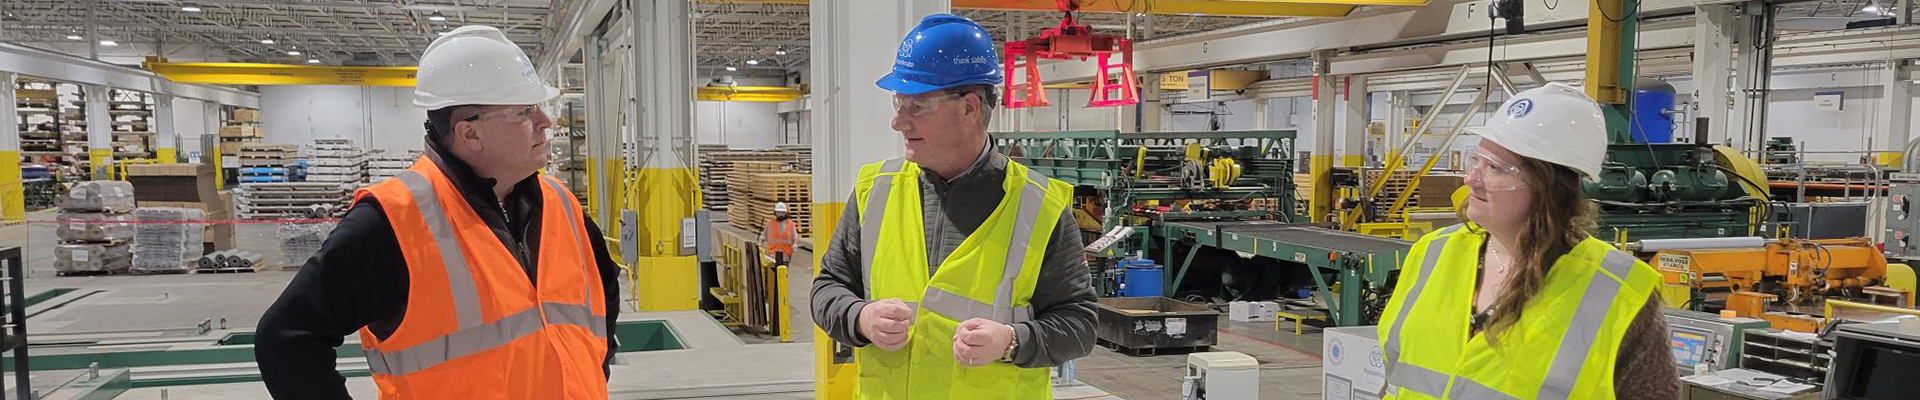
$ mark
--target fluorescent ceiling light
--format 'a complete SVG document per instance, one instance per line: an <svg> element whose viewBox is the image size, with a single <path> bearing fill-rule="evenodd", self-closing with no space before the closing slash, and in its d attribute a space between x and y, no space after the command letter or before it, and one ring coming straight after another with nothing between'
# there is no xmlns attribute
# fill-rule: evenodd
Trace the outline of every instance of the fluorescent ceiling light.
<svg viewBox="0 0 1920 400"><path fill-rule="evenodd" d="M69 40L84 40L84 37L77 35L68 35L65 37Z"/></svg>
<svg viewBox="0 0 1920 400"><path fill-rule="evenodd" d="M439 22L448 20L447 18L439 12L435 11L427 18L431 21Z"/></svg>
<svg viewBox="0 0 1920 400"><path fill-rule="evenodd" d="M191 5L186 5L181 8L181 11L188 12L200 12L203 10L198 7Z"/></svg>
<svg viewBox="0 0 1920 400"><path fill-rule="evenodd" d="M775 55L786 55L787 53L788 52L783 49L779 49L774 52Z"/></svg>
<svg viewBox="0 0 1920 400"><path fill-rule="evenodd" d="M732 66L727 66L725 69L730 72L737 71L737 68Z"/></svg>
<svg viewBox="0 0 1920 400"><path fill-rule="evenodd" d="M751 65L758 65L760 61L751 59L746 61L746 64Z"/></svg>
<svg viewBox="0 0 1920 400"><path fill-rule="evenodd" d="M306 61L309 64L319 64L321 60L315 59L310 59Z"/></svg>
<svg viewBox="0 0 1920 400"><path fill-rule="evenodd" d="M266 44L270 45L275 43L275 41L269 38L270 39L264 39L260 40L261 45L262 44Z"/></svg>
<svg viewBox="0 0 1920 400"><path fill-rule="evenodd" d="M102 46L106 46L110 47L117 46L117 42L110 40L102 40L98 43Z"/></svg>
<svg viewBox="0 0 1920 400"><path fill-rule="evenodd" d="M292 56L298 56L302 54L301 52L297 51L289 51L285 54Z"/></svg>

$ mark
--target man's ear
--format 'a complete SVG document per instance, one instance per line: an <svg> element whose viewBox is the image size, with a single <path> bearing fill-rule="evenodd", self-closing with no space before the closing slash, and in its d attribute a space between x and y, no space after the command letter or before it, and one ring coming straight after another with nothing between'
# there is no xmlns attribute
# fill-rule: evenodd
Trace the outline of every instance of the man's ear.
<svg viewBox="0 0 1920 400"><path fill-rule="evenodd" d="M464 143L471 143L478 144L478 131L476 121L470 121L458 120L453 123L452 135L453 145L460 146Z"/></svg>

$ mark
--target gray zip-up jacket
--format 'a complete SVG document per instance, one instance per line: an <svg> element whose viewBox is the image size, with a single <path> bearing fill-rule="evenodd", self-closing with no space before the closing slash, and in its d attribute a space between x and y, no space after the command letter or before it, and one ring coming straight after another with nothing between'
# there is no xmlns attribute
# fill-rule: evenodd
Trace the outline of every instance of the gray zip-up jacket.
<svg viewBox="0 0 1920 400"><path fill-rule="evenodd" d="M1081 237L1070 209L1062 211L1048 244L1031 302L1036 315L1032 321L1013 324L1017 344L1012 359L1014 365L1029 368L1051 367L1088 354L1093 348L1096 299L1085 262ZM930 270L934 270L976 229L986 221L1005 194L1002 184L1009 159L987 147L973 166L950 181L922 168L920 184ZM871 299L862 298L865 289L860 268L861 253L857 201L851 196L826 250L811 292L813 319L832 339L857 348L870 342L857 331L857 315Z"/></svg>

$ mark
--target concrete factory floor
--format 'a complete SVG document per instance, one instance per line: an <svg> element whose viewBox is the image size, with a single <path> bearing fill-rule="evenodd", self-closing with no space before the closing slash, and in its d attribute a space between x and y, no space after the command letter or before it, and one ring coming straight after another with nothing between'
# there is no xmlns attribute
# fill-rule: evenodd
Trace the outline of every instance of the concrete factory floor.
<svg viewBox="0 0 1920 400"><path fill-rule="evenodd" d="M29 318L29 330L43 339L86 337L153 338L191 337L200 322L211 319L216 329L223 318L233 330L250 330L296 272L283 270L276 224L247 224L237 227L238 247L263 254L274 265L260 273L76 277L56 277L52 265L55 224L42 221L56 218L52 211L29 213L29 223L0 226L0 246L21 246L26 252L28 295L52 288L78 288L95 293ZM689 349L623 354L613 368L612 399L812 399L812 325L807 308L812 273L809 254L802 251L790 276L794 343L781 344L775 336L731 332L701 312L637 313L628 306L621 319L668 319ZM1275 330L1272 323L1244 323L1227 321L1223 313L1217 350L1244 352L1261 361L1261 399L1319 399L1321 335L1311 327L1303 336ZM1137 358L1101 348L1076 362L1076 378L1085 384L1056 388L1056 400L1179 399L1186 357L1183 353ZM163 390L168 398L217 399L266 399L265 388L256 382L134 389L118 399L161 399ZM36 371L35 387L47 391L79 373L75 371ZM373 398L371 378L348 378L349 390L358 398ZM135 380L147 370L135 368Z"/></svg>

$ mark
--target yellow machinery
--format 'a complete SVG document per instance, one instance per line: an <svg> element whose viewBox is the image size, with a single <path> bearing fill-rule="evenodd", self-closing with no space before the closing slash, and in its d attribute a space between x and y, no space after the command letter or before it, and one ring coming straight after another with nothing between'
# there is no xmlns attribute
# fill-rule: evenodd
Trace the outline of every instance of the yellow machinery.
<svg viewBox="0 0 1920 400"><path fill-rule="evenodd" d="M1771 305L1814 305L1831 297L1857 298L1868 297L1871 292L1889 290L1879 286L1888 280L1889 264L1871 240L1862 238L1811 240L1797 239L1764 239L1748 237L1736 238L1650 240L1631 243L1627 249L1654 253L1654 265L1666 279L1662 295L1668 306L1684 308L1706 300L1705 293L1724 293L1724 308L1742 317L1763 319L1782 329L1812 332L1821 327L1821 316L1769 309Z"/></svg>
<svg viewBox="0 0 1920 400"><path fill-rule="evenodd" d="M788 265L777 264L766 254L757 239L731 230L717 229L713 232L719 249L716 262L718 285L707 290L723 304L721 310L711 311L723 325L741 327L747 331L778 336L781 342L791 342L790 309L788 302Z"/></svg>
<svg viewBox="0 0 1920 400"><path fill-rule="evenodd" d="M1887 262L1875 245L1867 238L1814 240L1790 239L1763 240L1761 246L1699 249L1668 249L1655 252L1656 265L1671 284L1685 284L1696 290L1751 291L1773 294L1790 303L1800 303L1816 295L1838 295L1880 284L1886 278Z"/></svg>

